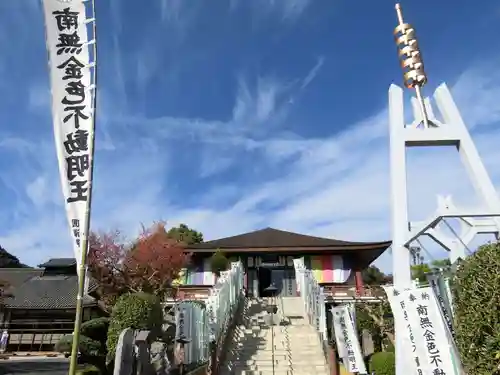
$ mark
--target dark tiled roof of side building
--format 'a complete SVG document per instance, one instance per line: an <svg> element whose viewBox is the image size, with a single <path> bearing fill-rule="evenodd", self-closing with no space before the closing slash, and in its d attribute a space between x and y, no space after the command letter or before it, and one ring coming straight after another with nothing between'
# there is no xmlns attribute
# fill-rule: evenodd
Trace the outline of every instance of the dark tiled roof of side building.
<svg viewBox="0 0 500 375"><path fill-rule="evenodd" d="M77 263L75 258L53 258L48 260L48 261L44 263L39 265L39 267L43 268L66 267L76 266Z"/></svg>
<svg viewBox="0 0 500 375"><path fill-rule="evenodd" d="M33 277L40 276L44 273L42 268L0 268L0 280L6 282L7 286L7 289L15 288L21 285L25 282Z"/></svg>
<svg viewBox="0 0 500 375"><path fill-rule="evenodd" d="M41 265L44 268L22 268L14 269L0 268L0 279L8 283L9 287L7 290L9 296L4 299L4 305L9 308L18 309L70 309L75 307L77 290L78 278L75 274L67 274L68 268L75 267L76 263L74 258L54 258ZM98 303L92 296L84 296L84 305L94 305ZM92 292L97 286L95 280L91 279L89 286L89 292ZM52 270L50 274L44 274L45 269ZM59 267L63 271L61 275L56 272ZM76 267L74 271L76 274Z"/></svg>
<svg viewBox="0 0 500 375"><path fill-rule="evenodd" d="M67 309L74 308L76 304L77 286L78 277L70 275L51 275L49 276L37 276L33 277L11 291L13 297L5 299L5 304L7 308L24 309ZM96 305L97 301L92 296L85 296L83 301L85 306ZM95 283L91 280L90 290L95 289Z"/></svg>

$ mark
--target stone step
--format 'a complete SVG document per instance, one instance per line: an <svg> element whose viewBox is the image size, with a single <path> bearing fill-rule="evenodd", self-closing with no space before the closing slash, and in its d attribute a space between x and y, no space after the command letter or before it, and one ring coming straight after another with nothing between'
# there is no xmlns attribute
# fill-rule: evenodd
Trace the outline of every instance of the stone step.
<svg viewBox="0 0 500 375"><path fill-rule="evenodd" d="M274 367L290 367L298 369L298 368L302 369L315 368L321 369L327 367L324 361L299 362L297 362L290 360L282 360L280 361L274 361ZM271 360L266 361L261 359L257 360L235 360L229 362L236 366L256 366L260 368L273 366L273 361Z"/></svg>
<svg viewBox="0 0 500 375"><path fill-rule="evenodd" d="M273 351L276 353L291 353L291 352L288 348L284 347L274 347L274 350L270 345L269 347L253 348L247 348L249 347L243 348L238 348L241 350L237 350L239 353L250 354L252 355L256 353L272 353Z"/></svg>
<svg viewBox="0 0 500 375"><path fill-rule="evenodd" d="M251 364L239 363L235 363L234 366L231 366L231 369L235 370L238 369L242 370L245 369L257 371L258 370L263 371L267 370L271 370L273 369L273 365L271 364L267 365L259 364ZM290 365L280 364L275 364L274 367L275 371L280 370L292 370L292 368Z"/></svg>
<svg viewBox="0 0 500 375"><path fill-rule="evenodd" d="M312 364L308 365L300 364L278 363L274 363L274 369L282 369L287 368L301 371L306 370L311 372L315 372L328 371L328 366L324 364ZM236 362L231 362L227 365L232 369L248 369L259 370L272 369L273 367L273 362L266 363L260 362L256 363Z"/></svg>
<svg viewBox="0 0 500 375"><path fill-rule="evenodd" d="M235 369L229 372L230 371L224 372L223 370L222 375L310 375L308 374L293 374L293 372L292 371L288 369L284 370L279 369L279 370L275 369L274 374L272 370L273 369L262 371L264 370L255 370L243 368L244 369ZM322 375L320 374L313 374L316 375Z"/></svg>
<svg viewBox="0 0 500 375"><path fill-rule="evenodd" d="M242 358L246 358L255 357L257 356L262 358L267 357L271 358L273 356L273 351L269 350L267 351L256 351L258 352L252 351L241 351L234 354ZM290 356L291 352L284 350L276 350L274 353L275 356Z"/></svg>
<svg viewBox="0 0 500 375"><path fill-rule="evenodd" d="M267 351L242 351L234 352L233 356L238 356L241 358L261 357L264 358L272 358L273 354L273 353L272 349ZM292 356L291 352L284 350L277 350L273 352L276 357Z"/></svg>
<svg viewBox="0 0 500 375"><path fill-rule="evenodd" d="M310 357L296 356L285 354L266 355L258 354L252 356L248 356L237 354L231 357L230 360L235 361L246 361L250 363L259 362L269 363L273 362L282 362L287 361L299 365L309 365L325 365L325 359L319 356Z"/></svg>
<svg viewBox="0 0 500 375"><path fill-rule="evenodd" d="M324 358L323 352L316 350L312 351L294 351L287 348L277 348L273 350L275 355L290 355L295 358L303 357L304 358ZM268 356L272 356L273 351L270 347L269 349L261 350L263 349L257 350L246 349L242 350L233 350L230 352L237 353L242 356L253 356L257 355Z"/></svg>
<svg viewBox="0 0 500 375"><path fill-rule="evenodd" d="M274 369L274 374L272 368L263 370L262 368L257 370L245 368L239 369L232 369L226 372L222 371L222 375L282 375L328 375L327 370L323 371L314 372L314 370L302 371L301 369L299 373L299 371L291 369Z"/></svg>

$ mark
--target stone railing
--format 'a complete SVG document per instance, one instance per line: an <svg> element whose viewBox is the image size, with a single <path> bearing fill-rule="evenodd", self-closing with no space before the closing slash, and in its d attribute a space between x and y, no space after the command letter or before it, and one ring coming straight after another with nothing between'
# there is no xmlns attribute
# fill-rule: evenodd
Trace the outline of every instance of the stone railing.
<svg viewBox="0 0 500 375"><path fill-rule="evenodd" d="M302 259L294 259L294 265L298 287L298 289L311 325L313 325L318 333L319 337L322 341L327 339L326 324L326 318L325 295L324 288L320 286L314 277L312 271L307 269L304 265Z"/></svg>
<svg viewBox="0 0 500 375"><path fill-rule="evenodd" d="M366 286L361 290L357 290L354 285L324 285L323 287L324 293L327 298L331 297L335 298L336 297L365 298L377 298L381 296L385 296L385 292L383 290L380 286Z"/></svg>
<svg viewBox="0 0 500 375"><path fill-rule="evenodd" d="M172 308L173 318L169 322L167 316L162 335L148 331L137 331L127 328L121 333L116 350L114 371L114 375L164 375L183 374L199 365L204 365L196 370L200 374L204 372L215 374L220 366L226 342L244 297L243 285L244 271L241 263L232 263L230 270L222 273L214 287L210 290L209 295L204 301L185 300L176 302ZM170 337L166 331L172 331ZM166 335L171 338L165 340Z"/></svg>
<svg viewBox="0 0 500 375"><path fill-rule="evenodd" d="M215 286L211 289L211 294L206 301L210 333L209 337L210 345L210 357L208 369L210 373L216 374L224 358L224 349L226 346L226 342L236 319L237 314L244 298L244 269L241 262L236 262L231 265L231 270L222 273Z"/></svg>
<svg viewBox="0 0 500 375"><path fill-rule="evenodd" d="M306 312L308 316L310 324L315 328L318 335L318 340L321 346L330 374L338 374L338 365L335 352L328 342L326 307L325 303L327 296L323 287L319 285L317 281L314 277L312 271L307 269L304 264L303 259L294 259L294 265L298 289Z"/></svg>

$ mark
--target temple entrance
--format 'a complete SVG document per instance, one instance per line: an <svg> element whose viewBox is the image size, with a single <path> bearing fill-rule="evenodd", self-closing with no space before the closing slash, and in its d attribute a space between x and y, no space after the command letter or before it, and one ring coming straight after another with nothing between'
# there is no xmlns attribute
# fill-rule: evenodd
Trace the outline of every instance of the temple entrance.
<svg viewBox="0 0 500 375"><path fill-rule="evenodd" d="M259 296L262 297L268 297L270 296L266 295L265 289L269 287L271 285L272 279L272 272L270 268L263 267L259 267L258 270L258 285Z"/></svg>

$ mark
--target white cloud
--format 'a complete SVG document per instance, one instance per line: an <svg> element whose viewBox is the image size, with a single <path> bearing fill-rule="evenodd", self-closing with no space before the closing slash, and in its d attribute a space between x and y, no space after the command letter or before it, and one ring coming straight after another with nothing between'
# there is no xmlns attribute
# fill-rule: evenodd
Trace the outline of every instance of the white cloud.
<svg viewBox="0 0 500 375"><path fill-rule="evenodd" d="M323 65L326 59L322 56L317 59L317 63L316 64L311 70L307 76L304 79L302 83L301 88L302 89L306 88L316 77Z"/></svg>
<svg viewBox="0 0 500 375"><path fill-rule="evenodd" d="M256 0L250 3L244 0L229 0L229 6L230 10L234 10L239 6L246 6L251 3L254 13L257 17L268 16L280 17L282 21L290 22L297 20L307 9L311 5L311 0Z"/></svg>
<svg viewBox="0 0 500 375"><path fill-rule="evenodd" d="M226 122L168 118L153 119L127 118L129 124L141 125L141 135L134 133L133 139L116 137L113 141L114 148L99 149L96 160L95 191L92 218L94 228L121 228L128 236L136 233L140 224L166 218L172 225L182 222L203 231L207 240L268 226L305 233L351 240L389 240L389 174L387 112L384 108L361 122L347 126L343 132L321 139L308 139L278 131L271 136L265 130L281 111L290 89L278 81L260 78L252 89L242 80L232 119ZM41 263L48 256L67 255L71 253L63 207L56 202L61 199L55 156L51 145L42 147L45 157L40 157L40 149L25 140L3 138L0 148L16 151L26 160L38 160L42 169L32 168L22 175L14 172L3 173L2 178L18 196L17 214L14 227L0 228L0 243L29 264ZM424 218L435 209L435 193L453 193L456 203L473 204L472 191L464 177L455 150L429 150L410 153L409 164L410 207L413 220ZM477 68L463 73L452 90L470 127L475 129L474 139L495 182L500 184L500 171L495 169L500 156L497 140L500 133L493 125L499 121L500 102L490 99L500 88L493 75L488 75ZM199 171L209 176L238 162L238 158L249 156L259 167L270 172L241 182L236 180L208 186L206 192L185 202L171 199L171 189L179 189L178 182L183 176L174 168L178 158L169 149L188 136L192 136L196 152L204 155ZM390 256L386 253L379 262L386 270L390 270ZM132 131L114 124L115 134ZM39 204L26 206L30 199Z"/></svg>
<svg viewBox="0 0 500 375"><path fill-rule="evenodd" d="M255 2L255 6L259 9L267 9L268 12L277 13L281 14L283 20L295 20L307 9L311 2L310 0L261 0Z"/></svg>

